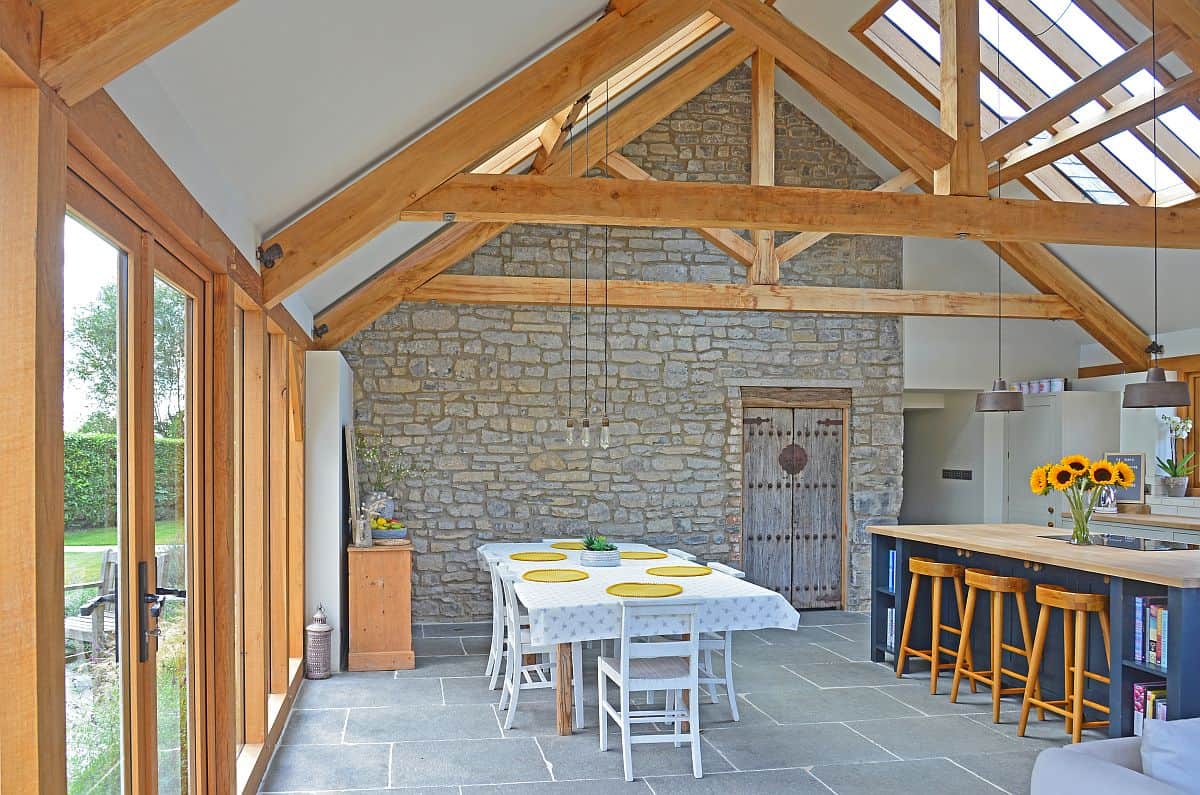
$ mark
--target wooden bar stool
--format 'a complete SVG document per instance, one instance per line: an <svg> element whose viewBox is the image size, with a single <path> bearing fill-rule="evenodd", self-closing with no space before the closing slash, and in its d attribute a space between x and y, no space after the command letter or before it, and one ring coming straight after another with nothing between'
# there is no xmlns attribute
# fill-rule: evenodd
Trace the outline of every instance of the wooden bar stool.
<svg viewBox="0 0 1200 795"><path fill-rule="evenodd" d="M1108 597L1102 594L1076 593L1054 585L1038 585L1035 592L1036 601L1041 605L1030 665L1030 675L1027 679L1018 729L1018 735L1024 737L1030 708L1036 706L1062 716L1066 719L1066 728L1075 744L1080 742L1083 729L1109 726L1109 720L1084 722L1083 711L1085 706L1106 714L1110 713L1109 705L1088 700L1084 695L1086 680L1090 679L1108 685L1112 679L1086 670L1088 638L1088 614L1097 614L1103 638L1106 660L1111 673L1111 643L1108 610ZM1064 643L1064 699L1052 701L1043 700L1037 692L1040 666L1043 659L1052 609L1063 609Z"/></svg>
<svg viewBox="0 0 1200 795"><path fill-rule="evenodd" d="M986 570L967 568L964 578L967 589L966 606L950 699L953 704L957 701L961 679L965 677L992 689L993 722L999 724L1001 697L1007 695L1024 694L1028 675L1004 668L1002 655L1006 652L1025 657L1027 666L1032 653L1033 639L1025 597L1031 586L1027 579L1013 576L1001 576ZM967 666L966 652L970 647L971 632L980 591L988 594L991 615L990 636L990 668L985 671L970 670ZM1006 594L1011 594L1015 601L1021 629L1023 646L1017 647L1004 642L1004 603ZM1023 683L1018 687L1003 687L1003 679L1006 675ZM1034 690L1037 698L1041 697L1040 686ZM1044 718L1044 712L1039 710L1039 716Z"/></svg>
<svg viewBox="0 0 1200 795"><path fill-rule="evenodd" d="M930 694L937 694L939 671L946 669L954 669L955 662L941 663L941 655L949 655L957 659L959 648L950 649L941 645L941 633L945 631L959 636L959 647L964 636L961 628L964 616L964 596L963 589L964 567L956 564L942 563L924 557L912 557L909 561L909 568L912 575L908 596L903 629L897 656L897 679L903 675L906 658L909 654L929 661L931 665ZM918 650L909 645L918 592L922 577L930 578L932 593L931 616L931 644L929 650ZM942 581L947 578L951 579L954 589L959 621L959 627L942 624ZM974 670L973 655L967 643L966 664L969 670ZM975 681L971 680L972 691L975 692Z"/></svg>

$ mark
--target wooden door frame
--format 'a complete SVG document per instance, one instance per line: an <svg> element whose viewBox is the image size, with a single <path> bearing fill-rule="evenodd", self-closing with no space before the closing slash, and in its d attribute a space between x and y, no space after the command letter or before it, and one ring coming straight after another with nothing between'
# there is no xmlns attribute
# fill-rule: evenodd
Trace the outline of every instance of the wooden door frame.
<svg viewBox="0 0 1200 795"><path fill-rule="evenodd" d="M848 569L848 516L850 491L849 470L849 455L850 415L853 404L853 392L852 388L832 387L768 387L742 386L740 390L741 416L746 409L763 408L840 410L843 424L842 442L841 535L841 586L840 609L846 610L849 574ZM741 457L745 461L745 439L743 434L741 441L743 446ZM744 556L745 540L745 529L743 525L742 530ZM746 498L743 485L743 513Z"/></svg>

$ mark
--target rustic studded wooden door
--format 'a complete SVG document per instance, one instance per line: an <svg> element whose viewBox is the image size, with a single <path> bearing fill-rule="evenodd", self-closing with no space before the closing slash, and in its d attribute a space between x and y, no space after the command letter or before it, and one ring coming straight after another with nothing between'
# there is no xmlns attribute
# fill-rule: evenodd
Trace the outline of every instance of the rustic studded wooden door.
<svg viewBox="0 0 1200 795"><path fill-rule="evenodd" d="M748 579L785 595L797 609L840 607L842 591L843 415L841 408L747 408L744 415L743 492L743 536Z"/></svg>

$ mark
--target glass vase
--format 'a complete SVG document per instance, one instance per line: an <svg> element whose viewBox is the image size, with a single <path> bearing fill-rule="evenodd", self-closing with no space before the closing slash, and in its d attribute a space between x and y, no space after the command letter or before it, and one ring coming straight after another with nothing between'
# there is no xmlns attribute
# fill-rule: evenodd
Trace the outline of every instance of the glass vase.
<svg viewBox="0 0 1200 795"><path fill-rule="evenodd" d="M1083 509L1073 507L1072 512L1073 530L1071 543L1078 545L1090 545L1091 543L1089 524L1090 520L1091 512Z"/></svg>

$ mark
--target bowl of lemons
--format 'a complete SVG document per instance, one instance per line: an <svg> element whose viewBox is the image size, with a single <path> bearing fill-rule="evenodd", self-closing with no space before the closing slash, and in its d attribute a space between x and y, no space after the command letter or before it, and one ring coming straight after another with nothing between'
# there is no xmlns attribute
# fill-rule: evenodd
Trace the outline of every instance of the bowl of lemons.
<svg viewBox="0 0 1200 795"><path fill-rule="evenodd" d="M408 537L408 531L404 523L396 519L391 519L383 517L376 517L371 520L372 536L377 539L388 539L393 540L400 539L404 539Z"/></svg>

